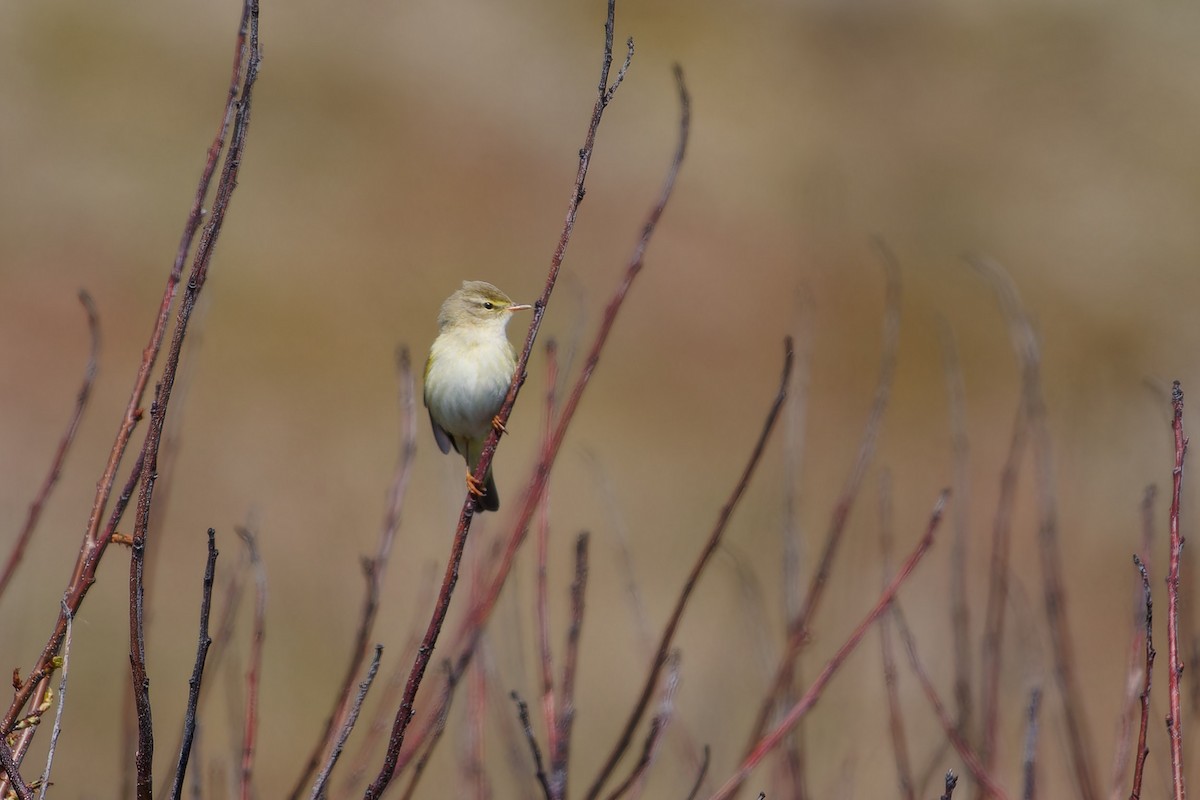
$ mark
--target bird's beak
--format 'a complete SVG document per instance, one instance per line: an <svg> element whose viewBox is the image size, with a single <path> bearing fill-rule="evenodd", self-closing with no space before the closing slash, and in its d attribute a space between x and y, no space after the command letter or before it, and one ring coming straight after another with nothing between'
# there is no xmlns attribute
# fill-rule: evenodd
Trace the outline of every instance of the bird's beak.
<svg viewBox="0 0 1200 800"><path fill-rule="evenodd" d="M531 309L533 307L529 304L515 304L507 308L508 312L513 312Z"/></svg>

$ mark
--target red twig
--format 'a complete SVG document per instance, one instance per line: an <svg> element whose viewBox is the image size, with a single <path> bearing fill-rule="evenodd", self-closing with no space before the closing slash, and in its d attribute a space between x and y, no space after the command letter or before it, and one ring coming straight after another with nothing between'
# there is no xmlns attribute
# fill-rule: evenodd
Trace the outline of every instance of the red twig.
<svg viewBox="0 0 1200 800"><path fill-rule="evenodd" d="M536 632L540 660L542 687L541 704L547 736L547 751L552 764L558 761L558 736L553 675L553 660L550 642L548 600L549 516L549 494L548 486L541 502L537 531L537 554L535 608ZM548 441L553 434L553 425L556 414L556 392L558 376L557 345L551 338L546 345L547 374L546 379L546 416L543 442ZM551 793L549 797L554 800L561 796Z"/></svg>
<svg viewBox="0 0 1200 800"><path fill-rule="evenodd" d="M1027 440L1027 418L1023 399L1019 404L1013 426L1009 449L1000 479L999 495L992 527L988 590L985 612L981 664L982 670L981 681L983 729L980 746L980 757L987 770L994 768L995 746L999 715L999 690L1001 670L1003 663L1002 645L1008 604L1008 593L1010 573L1009 564L1011 550L1012 518L1021 464ZM982 796L984 788L982 784L977 789L977 796Z"/></svg>
<svg viewBox="0 0 1200 800"><path fill-rule="evenodd" d="M585 607L585 598L588 573L588 553L589 535L586 531L579 534L576 543L574 579L571 586L571 612L564 657L559 715L556 721L558 747L551 760L550 787L555 800L566 797L571 737L575 715L575 685L578 663L579 644Z"/></svg>
<svg viewBox="0 0 1200 800"><path fill-rule="evenodd" d="M885 687L888 704L889 729L895 758L900 792L904 800L915 800L915 791L898 689L897 675L889 614L880 619L879 627ZM880 473L880 541L882 558L883 582L885 588L891 577L892 543L892 522L890 476L886 470Z"/></svg>
<svg viewBox="0 0 1200 800"><path fill-rule="evenodd" d="M517 551L523 541L566 432L598 363L605 344L629 289L644 265L644 255L671 193L685 153L690 126L690 102L681 70L676 66L675 75L681 103L680 140L660 195L648 216L624 277L605 310L604 316L583 369L564 405L553 438L544 446L524 495L523 502L497 571L483 597L468 613L456 640L458 652L454 667L455 674L460 676L474 654L480 636L515 560ZM401 729L399 742L394 735L383 768L390 775L403 765L399 752L411 707L401 707L406 720L400 727L400 715L393 730ZM515 389L523 378L525 364L536 330L532 327L517 369L517 376L500 416L506 420ZM586 160L581 150L581 165L589 159L598 117L594 117L589 133ZM482 468L490 458L494 436L489 436L480 464ZM544 308L543 299L534 306L534 324L539 324ZM451 566L461 555L460 537L456 534ZM610 15L606 64L611 60L611 16L613 5L610 1ZM562 258L557 252L550 272L552 278L557 275L557 264ZM432 723L421 732L419 739L425 739L432 727ZM464 516L460 521L460 529L465 537L464 523L470 518ZM568 215L568 224L573 225L574 215ZM444 619L444 610L437 619Z"/></svg>
<svg viewBox="0 0 1200 800"><path fill-rule="evenodd" d="M1180 574L1180 562L1184 541L1180 533L1179 522L1184 463L1188 442L1183 426L1183 393L1177 380L1172 388L1173 428L1175 443L1175 461L1172 479L1172 499L1170 509L1170 547L1167 579L1168 607L1167 629L1169 670L1168 675L1169 710L1167 725L1170 742L1173 796L1177 800L1184 800L1186 794L1183 771L1183 752L1180 680L1184 668L1179 654L1178 629Z"/></svg>
<svg viewBox="0 0 1200 800"><path fill-rule="evenodd" d="M1112 787L1110 797L1114 800L1119 800L1124 789L1132 743L1132 731L1135 708L1145 680L1145 646L1148 629L1146 623L1147 591L1149 586L1148 578L1144 585L1139 583L1135 594L1133 628L1128 654L1124 696L1119 720L1117 740L1114 750ZM1142 529L1142 543L1135 564L1141 563L1141 568L1149 569L1149 557L1154 535L1153 506L1157 492L1155 485L1148 485L1145 490L1141 505Z"/></svg>
<svg viewBox="0 0 1200 800"><path fill-rule="evenodd" d="M98 317L93 301L87 291L80 291L79 298L85 310L90 338L90 349L81 386L76 398L75 408L53 458L50 469L30 507L26 520L14 543L0 577L0 598L4 594L22 559L26 548L35 530L45 504L58 480L67 454L73 442L89 399L97 372L100 337Z"/></svg>
<svg viewBox="0 0 1200 800"><path fill-rule="evenodd" d="M249 662L246 674L246 703L241 756L240 781L240 800L249 800L253 796L252 785L252 775L256 750L258 722L258 704L261 675L263 646L265 638L265 619L267 600L267 581L265 569L261 559L255 534L247 528L238 527L237 532L246 545L255 579L255 601L252 638Z"/></svg>
<svg viewBox="0 0 1200 800"><path fill-rule="evenodd" d="M913 636L898 604L892 609L900 635L908 654L911 668L921 685L948 739L976 781L984 787L987 793L998 800L1006 800L1006 795L1002 788L995 782L975 751L957 729L952 719L947 711L921 662Z"/></svg>
<svg viewBox="0 0 1200 800"><path fill-rule="evenodd" d="M497 416L499 423L485 441L474 479L481 481L489 468L499 440L499 431L507 420L527 373L527 364L549 300L555 284L585 191L585 183L598 128L604 112L625 73L623 67L612 87L608 85L612 58L615 0L609 0L605 31L604 56L599 85L599 93L579 156L579 166L573 194L570 199L562 233L552 258L543 293L534 306L533 316L509 391ZM469 492L465 499L447 563L445 575L426 634L413 665L393 726L382 768L367 790L365 797L377 800L394 776L407 730L412 718L415 699L442 627L458 575L458 571L475 508L474 498Z"/></svg>
<svg viewBox="0 0 1200 800"><path fill-rule="evenodd" d="M728 523L758 465L786 398L794 360L793 345L790 336L785 342L785 355L779 386L750 457L730 496L720 511L715 525L688 576L668 620L638 699L615 744L585 796L590 800L597 798L631 741L648 705L662 670L666 664L675 633L692 594L713 554L717 551Z"/></svg>
<svg viewBox="0 0 1200 800"><path fill-rule="evenodd" d="M334 705L319 738L290 794L291 800L301 797L310 778L322 760L327 761L346 722L355 698L356 682L370 650L374 623L378 614L380 593L394 540L400 526L403 506L416 452L416 421L414 380L408 348L402 345L396 352L400 433L399 454L388 496L387 506L374 556L362 560L365 585L363 605L351 655Z"/></svg>
<svg viewBox="0 0 1200 800"><path fill-rule="evenodd" d="M803 537L799 524L799 485L803 466L812 353L811 311L809 298L801 294L795 336L798 346L795 383L785 410L784 461L784 508L782 573L785 637L789 632L792 622L801 615L803 602L803 578L801 572L801 553ZM785 774L785 785L789 787L795 800L806 800L809 796L806 780L806 752L803 727L798 725L785 742L780 765ZM794 702L801 671L798 664L787 676L778 701L786 706Z"/></svg>
<svg viewBox="0 0 1200 800"><path fill-rule="evenodd" d="M948 402L954 467L952 488L956 499L952 513L954 534L951 552L950 585L951 624L954 646L954 693L957 710L957 725L960 731L966 732L970 723L972 704L969 614L967 600L967 546L969 535L970 489L969 439L967 433L965 385L957 345L949 324L943 319L939 328Z"/></svg>
<svg viewBox="0 0 1200 800"><path fill-rule="evenodd" d="M1139 697L1141 709L1140 724L1130 800L1140 800L1145 762L1149 752L1147 745L1147 736L1149 724L1150 698L1153 665L1156 655L1153 645L1152 630L1153 605L1147 566L1135 555L1134 562L1141 576L1145 610L1145 660L1142 690Z"/></svg>
<svg viewBox="0 0 1200 800"><path fill-rule="evenodd" d="M789 635L781 661L748 738L746 749L747 756L770 723L773 712L793 670L819 605L861 484L874 453L879 431L889 400L896 367L900 320L901 283L899 266L893 254L882 240L876 241L885 271L885 304L883 334L883 346L875 395L861 441L858 453L834 510L817 568L810 582L799 614L789 622Z"/></svg>
<svg viewBox="0 0 1200 800"><path fill-rule="evenodd" d="M859 644L871 626L891 605L899 589L911 574L930 546L942 518L949 491L944 490L935 504L924 535L870 611L825 666L806 692L787 712L775 728L760 739L751 750L732 777L712 796L711 800L727 800L734 795L751 772L780 742L801 718L808 713L820 698L825 688L847 658Z"/></svg>

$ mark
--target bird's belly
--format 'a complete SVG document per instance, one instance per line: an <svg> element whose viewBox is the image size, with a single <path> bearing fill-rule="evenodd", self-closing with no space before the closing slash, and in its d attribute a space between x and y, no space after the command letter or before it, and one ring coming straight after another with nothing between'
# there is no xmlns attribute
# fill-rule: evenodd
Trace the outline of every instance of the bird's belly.
<svg viewBox="0 0 1200 800"><path fill-rule="evenodd" d="M489 433L492 419L499 411L510 385L515 365L507 352L485 355L479 348L471 358L436 356L425 383L438 388L432 394L430 406L437 423L452 436L482 439Z"/></svg>

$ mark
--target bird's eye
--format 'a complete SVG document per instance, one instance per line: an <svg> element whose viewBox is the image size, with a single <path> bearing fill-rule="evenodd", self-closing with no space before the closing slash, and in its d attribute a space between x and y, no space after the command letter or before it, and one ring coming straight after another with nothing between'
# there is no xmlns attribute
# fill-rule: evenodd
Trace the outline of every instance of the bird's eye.
<svg viewBox="0 0 1200 800"><path fill-rule="evenodd" d="M491 301L486 301L483 303L483 307L488 310L490 310L494 309L494 305Z"/></svg>

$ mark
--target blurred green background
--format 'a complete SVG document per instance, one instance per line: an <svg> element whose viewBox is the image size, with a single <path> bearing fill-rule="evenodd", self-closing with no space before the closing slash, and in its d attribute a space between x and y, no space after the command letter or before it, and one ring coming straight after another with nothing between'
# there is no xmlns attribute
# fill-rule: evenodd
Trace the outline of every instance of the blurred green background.
<svg viewBox="0 0 1200 800"><path fill-rule="evenodd" d="M588 341L628 257L674 146L677 111L669 65L682 63L694 100L693 141L679 183L561 455L551 488L554 642L561 642L575 532L593 531L574 764L577 788L590 778L623 721L645 663L640 626L657 632L752 444L777 381L783 335L795 332L811 356L805 408L777 436L681 628L682 676L674 725L713 748L713 780L733 768L782 635L781 545L787 477L781 441L805 432L796 519L811 563L854 454L876 380L884 281L869 236L882 234L903 264L904 296L899 373L875 464L891 471L899 549L909 549L952 470L948 410L937 337L941 319L954 330L963 357L971 451L969 583L975 636L982 618L990 521L1017 400L1018 373L995 299L962 255L991 255L1009 268L1042 333L1069 603L1099 783L1107 792L1130 633L1139 500L1145 483L1160 483L1158 588L1171 462L1166 387L1196 381L1200 99L1200 9L1185 3L645 1L619 7L616 39L636 38L635 62L602 127L579 222L543 330L569 355ZM171 409L178 442L153 579L149 661L162 775L166 771L191 667L206 527L217 527L224 571L239 559L233 525L256 519L271 584L257 786L261 797L282 796L314 738L341 673L361 598L359 556L373 550L398 443L393 348L404 342L422 364L440 302L464 279L489 279L521 302L536 298L560 229L599 69L603 11L600 2L267 2L262 5L263 60L245 163L186 355L184 386ZM71 409L88 342L75 292L86 287L99 307L104 339L99 380L80 435L20 576L0 603L1 665L27 670L49 629L178 239L228 81L237 3L55 2L0 5L0 519L0 548L16 534ZM127 673L126 551L111 550L76 626L72 686L55 780L60 797L115 797ZM809 784L818 795L884 796L894 790L876 637L869 637L812 716ZM442 565L462 492L461 464L438 453L422 415L416 469L375 635L387 646L384 675L427 608L416 603L422 576ZM1041 607L1029 465L1019 490L999 778L1016 788L1026 693L1052 681ZM872 602L879 586L875 473L867 478L806 664L812 675ZM493 715L510 715L509 689L534 697L529 552L493 626ZM540 437L544 363L540 348L496 465L503 510L478 522L475 545L505 532ZM949 698L948 529L904 597L934 677ZM226 695L247 655L243 634L230 678L215 677L202 757L214 789L232 767ZM1045 702L1041 771L1047 797L1069 789L1058 695ZM424 796L466 795L461 702ZM901 671L914 760L923 767L942 737L904 667ZM490 720L487 759L497 797L533 795L506 764L503 727ZM694 773L669 745L652 775L648 796L683 797ZM618 552L626 535L647 618L640 623L627 598ZM1165 785L1165 736L1153 726L1149 787ZM934 770L962 766L948 753Z"/></svg>

